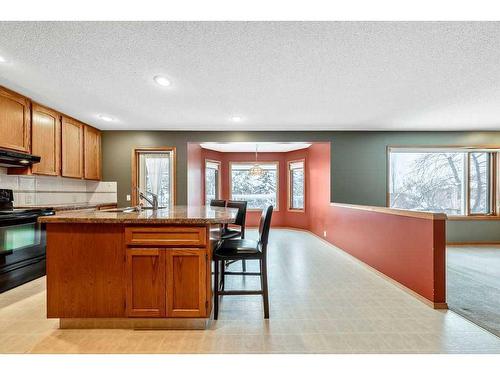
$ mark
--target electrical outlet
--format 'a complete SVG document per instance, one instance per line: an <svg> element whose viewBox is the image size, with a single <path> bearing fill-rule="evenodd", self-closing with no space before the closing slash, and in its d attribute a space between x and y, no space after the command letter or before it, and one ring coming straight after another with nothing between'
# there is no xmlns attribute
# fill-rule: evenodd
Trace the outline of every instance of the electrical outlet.
<svg viewBox="0 0 500 375"><path fill-rule="evenodd" d="M128 194L126 196L126 201L130 201L131 200L131 196L132 195Z"/></svg>
<svg viewBox="0 0 500 375"><path fill-rule="evenodd" d="M323 232L323 237L327 238L325 237L327 237L327 232L325 229Z"/></svg>

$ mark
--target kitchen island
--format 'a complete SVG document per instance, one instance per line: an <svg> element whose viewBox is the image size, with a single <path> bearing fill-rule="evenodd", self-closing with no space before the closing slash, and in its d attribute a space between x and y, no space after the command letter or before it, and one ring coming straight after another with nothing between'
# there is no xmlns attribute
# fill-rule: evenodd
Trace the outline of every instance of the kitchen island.
<svg viewBox="0 0 500 375"><path fill-rule="evenodd" d="M186 327L185 321L199 319L205 322L211 313L211 256L214 240L210 238L211 229L218 228L221 224L234 223L237 209L202 206L175 206L170 209L148 210L125 212L118 210L66 213L56 216L40 218L40 222L46 224L47 242L47 318L60 318L60 328L111 328L115 327L150 328ZM184 318L184 325L176 324Z"/></svg>

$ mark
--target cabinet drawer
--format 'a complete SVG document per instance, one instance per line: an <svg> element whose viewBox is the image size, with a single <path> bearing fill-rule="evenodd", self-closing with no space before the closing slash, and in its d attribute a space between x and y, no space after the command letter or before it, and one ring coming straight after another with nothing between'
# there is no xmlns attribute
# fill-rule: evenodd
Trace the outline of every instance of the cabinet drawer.
<svg viewBox="0 0 500 375"><path fill-rule="evenodd" d="M206 227L171 227L125 227L125 236L127 245L148 245L162 247L175 246L206 247Z"/></svg>

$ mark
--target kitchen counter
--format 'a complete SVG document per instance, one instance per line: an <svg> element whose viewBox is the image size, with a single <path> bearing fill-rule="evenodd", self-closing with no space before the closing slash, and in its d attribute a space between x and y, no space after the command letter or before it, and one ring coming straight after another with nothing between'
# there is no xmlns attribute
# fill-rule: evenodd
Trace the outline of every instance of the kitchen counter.
<svg viewBox="0 0 500 375"><path fill-rule="evenodd" d="M204 206L175 206L170 209L144 210L137 212L119 212L115 210L66 212L54 216L39 218L40 222L45 223L47 243L47 318L60 318L60 328L115 328L119 327L142 328L185 328L200 323L205 324L211 313L212 280L211 271L213 246L219 241L210 237L221 224L234 223L238 209Z"/></svg>
<svg viewBox="0 0 500 375"><path fill-rule="evenodd" d="M104 210L98 211L72 212L62 213L60 215L43 217L38 220L43 223L84 223L107 224L174 224L178 225L185 224L222 224L233 223L237 213L237 209L205 206L175 206L170 209L162 209L156 210L146 209L136 212L116 212L112 210L108 211Z"/></svg>
<svg viewBox="0 0 500 375"><path fill-rule="evenodd" d="M56 204L34 205L23 205L13 207L19 209L38 209L51 208L58 212L61 211L66 211L88 209L94 209L99 210L103 208L116 207L117 203L115 202L111 202L107 203L78 203Z"/></svg>

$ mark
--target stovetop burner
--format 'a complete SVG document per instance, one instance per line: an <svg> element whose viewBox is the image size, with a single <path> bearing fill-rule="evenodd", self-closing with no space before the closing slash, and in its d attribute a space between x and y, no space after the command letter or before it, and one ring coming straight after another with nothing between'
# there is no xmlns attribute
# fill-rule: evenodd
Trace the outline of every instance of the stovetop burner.
<svg viewBox="0 0 500 375"><path fill-rule="evenodd" d="M37 208L15 209L13 207L13 203L14 197L12 189L0 189L0 218L4 219L8 216L10 218L18 216L25 216L30 214L34 215L43 216L53 215L55 211L51 208Z"/></svg>

